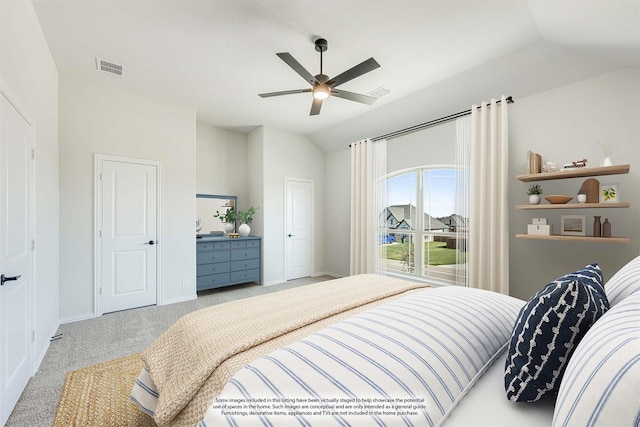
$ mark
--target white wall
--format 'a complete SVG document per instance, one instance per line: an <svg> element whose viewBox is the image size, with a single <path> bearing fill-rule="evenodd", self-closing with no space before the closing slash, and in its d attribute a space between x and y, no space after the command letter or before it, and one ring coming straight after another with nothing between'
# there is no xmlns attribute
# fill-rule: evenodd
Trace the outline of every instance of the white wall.
<svg viewBox="0 0 640 427"><path fill-rule="evenodd" d="M60 227L61 231L60 254L60 314L65 322L94 316L93 252L94 184L94 153L154 160L161 162L162 172L161 239L159 247L161 251L161 268L162 304L195 298L195 245L194 234L196 175L196 124L194 108L174 103L157 96L152 96L123 89L117 80L107 78L98 84L64 76L60 83L60 202L61 210ZM181 281L188 281L189 289L182 290Z"/></svg>
<svg viewBox="0 0 640 427"><path fill-rule="evenodd" d="M314 274L324 274L324 254L325 236L323 219L325 191L325 156L317 146L307 137L268 127L252 132L249 138L249 149L256 152L250 155L250 169L256 161L260 161L262 171L262 181L259 185L260 177L255 174L253 179L250 178L250 186L258 185L262 188L262 205L258 211L259 220L252 227L252 234L263 235L263 284L268 285L284 282L285 276L284 266L285 260L284 199L284 178L289 177L306 179L314 181L314 215L315 219L314 230ZM257 192L251 200L259 200L260 196ZM261 160L258 151L262 151Z"/></svg>
<svg viewBox="0 0 640 427"><path fill-rule="evenodd" d="M510 152L510 175L514 176L526 173L526 149L542 154L543 161L550 160L561 164L584 158L588 158L589 166L598 166L603 156L597 143L606 141L619 145L612 157L614 164L631 164L629 175L595 177L601 182L619 182L622 201L628 201L632 205L627 209L599 209L563 211L518 211L512 207L510 213L510 279L511 295L526 299L551 280L592 262L599 262L606 280L626 262L640 253L640 70L623 69L518 100L509 109ZM592 234L593 215L599 215L612 221L612 235L630 236L631 244L617 244L535 241L514 238L515 233L526 233L526 226L533 217L547 217L556 231L559 227L561 214L586 214L587 233ZM543 195L558 194L575 195L585 178L575 178L559 181L542 181ZM527 203L526 191L528 184L513 179L509 196L511 206Z"/></svg>
<svg viewBox="0 0 640 427"><path fill-rule="evenodd" d="M430 127L418 132L412 133L396 138L389 140L387 146L387 170L389 173L410 168L421 167L427 165L450 165L455 163L456 122L452 121L441 125Z"/></svg>
<svg viewBox="0 0 640 427"><path fill-rule="evenodd" d="M35 163L36 178L35 187L35 235L36 241L34 286L35 290L34 317L35 342L34 347L34 372L47 350L50 337L54 335L59 324L58 309L58 295L59 197L58 172L58 74L31 3L27 1L0 1L0 77L4 84L8 84L19 100L29 111L35 121L36 134L35 145L37 153Z"/></svg>
<svg viewBox="0 0 640 427"><path fill-rule="evenodd" d="M236 195L240 203L246 203L248 195L248 174L247 167L248 145L248 136L241 133L222 129L203 123L198 123L196 127L196 193L220 195Z"/></svg>
<svg viewBox="0 0 640 427"><path fill-rule="evenodd" d="M350 272L350 211L351 195L350 190L351 170L351 159L349 149L328 153L325 160L326 164L325 195L324 224L327 236L324 249L325 259L325 268L327 273L335 277L349 276Z"/></svg>
<svg viewBox="0 0 640 427"><path fill-rule="evenodd" d="M520 298L527 298L551 280L589 263L598 262L603 269L606 278L626 262L640 253L640 143L640 72L635 69L625 69L608 73L538 94L516 99L509 112L510 152L510 175L514 177L510 187L510 280L511 294ZM515 239L515 234L526 232L526 225L534 217L546 216L559 228L561 212L515 210L514 205L526 203L526 184L516 180L514 176L525 173L526 149L543 154L543 159L564 163L586 157L592 165L598 165L602 156L596 142L605 140L621 145L613 157L614 163L631 163L630 174L611 177L599 177L601 181L619 181L623 199L632 203L629 209L605 209L567 212L571 214L585 213L588 224L592 224L594 214L609 218L612 223L614 235L625 235L631 238L631 244L611 244L535 241ZM344 150L326 155L327 185L326 224L332 235L337 237L326 244L326 270L338 275L347 275L349 271L349 221L340 218L348 218L350 194L348 182L350 175L349 150ZM546 194L574 194L585 178L541 183ZM400 160L391 155L388 162L393 165Z"/></svg>

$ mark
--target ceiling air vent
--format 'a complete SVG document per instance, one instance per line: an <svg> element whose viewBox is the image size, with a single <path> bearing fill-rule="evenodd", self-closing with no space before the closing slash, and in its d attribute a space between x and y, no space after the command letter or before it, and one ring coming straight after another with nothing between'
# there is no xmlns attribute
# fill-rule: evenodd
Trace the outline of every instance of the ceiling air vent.
<svg viewBox="0 0 640 427"><path fill-rule="evenodd" d="M375 98L380 98L384 96L388 95L392 92L391 91L385 87L380 87L372 91L367 94L368 95Z"/></svg>
<svg viewBox="0 0 640 427"><path fill-rule="evenodd" d="M96 66L99 71L101 71L113 74L120 76L124 76L124 66L115 63L111 61L109 61L96 57Z"/></svg>

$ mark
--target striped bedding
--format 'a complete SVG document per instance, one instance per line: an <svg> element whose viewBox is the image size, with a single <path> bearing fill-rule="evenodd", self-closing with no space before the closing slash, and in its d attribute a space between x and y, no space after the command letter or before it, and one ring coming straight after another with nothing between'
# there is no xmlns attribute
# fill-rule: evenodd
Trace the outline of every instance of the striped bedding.
<svg viewBox="0 0 640 427"><path fill-rule="evenodd" d="M253 360L345 319L384 303L424 289L427 285L378 275L362 274L222 304L197 311L184 316L141 354L145 364L131 391L131 399L160 426L192 426L198 423L212 402L235 372Z"/></svg>
<svg viewBox="0 0 640 427"><path fill-rule="evenodd" d="M334 426L378 426L387 425L439 426L468 390L499 355L508 342L514 322L524 301L492 292L452 286L417 292L369 310L335 324L251 362L233 376L208 410L199 426Z"/></svg>

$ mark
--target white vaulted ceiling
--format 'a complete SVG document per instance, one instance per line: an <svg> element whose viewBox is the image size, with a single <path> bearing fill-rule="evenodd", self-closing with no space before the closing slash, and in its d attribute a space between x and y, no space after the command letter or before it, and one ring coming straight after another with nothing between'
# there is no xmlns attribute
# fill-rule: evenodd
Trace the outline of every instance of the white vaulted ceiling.
<svg viewBox="0 0 640 427"><path fill-rule="evenodd" d="M326 151L337 150L335 131L350 133L344 123L382 114L389 103L406 102L418 96L445 109L480 102L484 92L474 92L474 79L495 96L525 94L620 67L640 67L640 2L636 0L611 1L599 0L492 0L440 1L300 0L290 1L266 0L32 0L60 75L89 79L113 79L126 88L161 95L196 107L198 120L226 129L246 131L263 124L310 136ZM370 106L332 97L325 101L320 116L309 117L311 94L300 94L262 99L258 93L310 87L306 82L274 54L289 51L311 74L319 73L319 56L312 41L319 36L328 40L329 48L323 58L324 74L336 75L372 56L382 67L342 85L342 89L365 94L383 86L392 92ZM119 78L96 71L95 56L126 66L124 76ZM449 105L442 100L445 88L452 97Z"/></svg>

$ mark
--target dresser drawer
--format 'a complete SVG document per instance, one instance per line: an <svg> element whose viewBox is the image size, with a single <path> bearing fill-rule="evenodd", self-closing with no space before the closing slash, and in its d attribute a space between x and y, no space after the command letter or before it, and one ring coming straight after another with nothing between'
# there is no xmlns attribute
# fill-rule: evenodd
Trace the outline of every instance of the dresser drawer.
<svg viewBox="0 0 640 427"><path fill-rule="evenodd" d="M230 270L230 262L222 263L205 264L197 265L197 276L202 276L221 273L228 273Z"/></svg>
<svg viewBox="0 0 640 427"><path fill-rule="evenodd" d="M232 249L243 248L247 247L246 246L245 241L234 240L230 242L230 244Z"/></svg>
<svg viewBox="0 0 640 427"><path fill-rule="evenodd" d="M230 283L230 273L221 273L223 274L218 274L203 276L199 276L197 279L197 289L207 289L209 288L223 286Z"/></svg>
<svg viewBox="0 0 640 427"><path fill-rule="evenodd" d="M246 259L250 259L259 258L260 253L260 249L247 249L243 250L235 250L231 251L231 261L236 261Z"/></svg>
<svg viewBox="0 0 640 427"><path fill-rule="evenodd" d="M214 242L214 249L216 250L229 249L230 247L230 242Z"/></svg>
<svg viewBox="0 0 640 427"><path fill-rule="evenodd" d="M231 272L231 281L234 282L238 281L242 282L259 281L260 277L260 269L253 269L251 270L247 270L241 271Z"/></svg>
<svg viewBox="0 0 640 427"><path fill-rule="evenodd" d="M230 251L210 251L208 252L197 253L197 264L203 264L223 262L230 262Z"/></svg>
<svg viewBox="0 0 640 427"><path fill-rule="evenodd" d="M197 252L206 251L212 251L214 243L212 242L204 242L202 243L197 243Z"/></svg>
<svg viewBox="0 0 640 427"><path fill-rule="evenodd" d="M249 259L247 260L237 261L231 262L231 270L232 272L236 271L252 269L258 269L260 266L260 260L258 259Z"/></svg>
<svg viewBox="0 0 640 427"><path fill-rule="evenodd" d="M249 248L259 248L260 246L260 240L249 240L247 241L246 242L246 247Z"/></svg>

